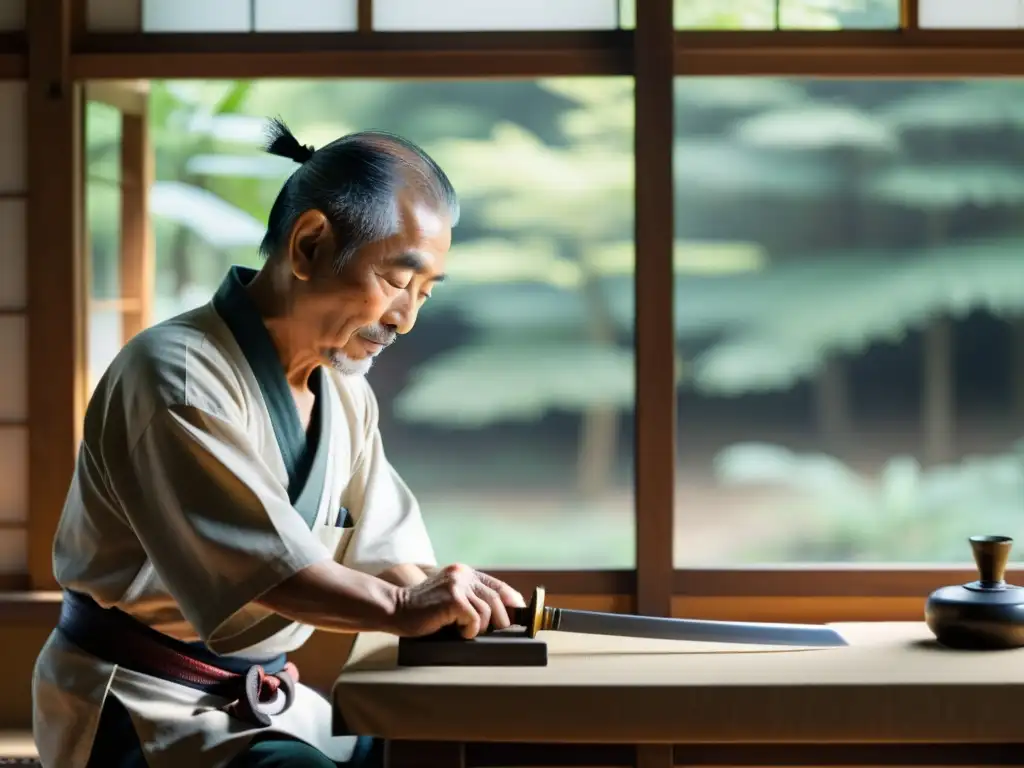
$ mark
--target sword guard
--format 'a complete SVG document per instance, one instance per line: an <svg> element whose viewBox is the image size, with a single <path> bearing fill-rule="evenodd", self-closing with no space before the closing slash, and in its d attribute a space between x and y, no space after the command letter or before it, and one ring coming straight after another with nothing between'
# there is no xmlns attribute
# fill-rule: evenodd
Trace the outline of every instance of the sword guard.
<svg viewBox="0 0 1024 768"><path fill-rule="evenodd" d="M513 625L524 626L526 636L532 638L536 636L540 630L551 628L544 623L546 618L550 624L551 609L545 609L545 589L542 585L534 588L530 604L525 608L515 608L511 617Z"/></svg>

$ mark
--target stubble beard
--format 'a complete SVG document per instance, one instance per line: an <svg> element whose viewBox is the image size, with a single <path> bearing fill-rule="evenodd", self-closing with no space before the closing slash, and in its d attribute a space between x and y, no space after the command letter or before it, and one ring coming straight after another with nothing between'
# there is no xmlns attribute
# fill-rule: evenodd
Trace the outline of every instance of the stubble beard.
<svg viewBox="0 0 1024 768"><path fill-rule="evenodd" d="M354 359L350 357L341 350L332 350L328 355L328 362L332 369L341 375L350 376L366 376L374 364L375 357L371 356L361 359Z"/></svg>
<svg viewBox="0 0 1024 768"><path fill-rule="evenodd" d="M372 367L377 355L369 355L360 359L353 358L346 354L343 348L338 347L329 351L327 358L329 365L337 372L342 375L353 376L365 376ZM364 328L359 334L362 338L382 345L382 349L377 354L391 345L396 340L396 334L380 325Z"/></svg>

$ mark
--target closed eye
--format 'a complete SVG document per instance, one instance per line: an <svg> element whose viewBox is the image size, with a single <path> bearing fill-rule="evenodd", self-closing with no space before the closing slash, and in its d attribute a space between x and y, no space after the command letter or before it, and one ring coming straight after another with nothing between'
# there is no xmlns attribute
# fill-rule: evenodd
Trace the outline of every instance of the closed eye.
<svg viewBox="0 0 1024 768"><path fill-rule="evenodd" d="M412 274L407 275L394 275L384 276L383 278L386 283L398 290L407 290L412 281Z"/></svg>

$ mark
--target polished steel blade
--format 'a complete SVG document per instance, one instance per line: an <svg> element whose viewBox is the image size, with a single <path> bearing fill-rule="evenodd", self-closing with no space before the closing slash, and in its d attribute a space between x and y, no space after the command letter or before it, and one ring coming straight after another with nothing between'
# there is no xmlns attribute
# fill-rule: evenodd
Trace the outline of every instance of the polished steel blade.
<svg viewBox="0 0 1024 768"><path fill-rule="evenodd" d="M762 645L831 647L849 645L834 629L819 625L756 623L662 618L553 608L550 625L545 629L584 634L655 639Z"/></svg>

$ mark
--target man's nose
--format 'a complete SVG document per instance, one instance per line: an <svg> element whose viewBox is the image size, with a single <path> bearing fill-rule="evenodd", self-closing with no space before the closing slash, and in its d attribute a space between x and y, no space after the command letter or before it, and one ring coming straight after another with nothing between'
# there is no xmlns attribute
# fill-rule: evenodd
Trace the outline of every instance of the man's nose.
<svg viewBox="0 0 1024 768"><path fill-rule="evenodd" d="M391 331L398 334L405 334L412 330L416 320L417 314L416 307L409 303L403 305L392 306L382 319L381 323Z"/></svg>

